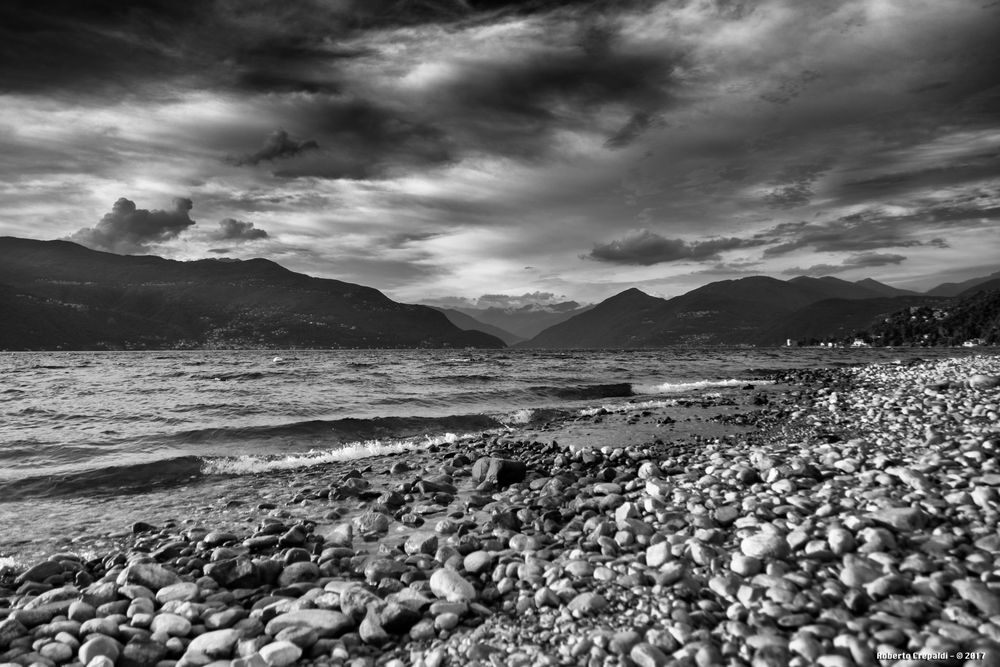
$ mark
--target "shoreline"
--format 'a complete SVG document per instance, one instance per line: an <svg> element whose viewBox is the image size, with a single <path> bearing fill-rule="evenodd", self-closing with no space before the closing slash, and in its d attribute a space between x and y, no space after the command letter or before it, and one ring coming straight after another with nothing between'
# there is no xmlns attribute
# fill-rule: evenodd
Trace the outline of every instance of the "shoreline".
<svg viewBox="0 0 1000 667"><path fill-rule="evenodd" d="M592 417L400 454L233 479L248 498L265 489L255 507L223 492L218 504L168 525L137 526L95 546L104 558L40 561L18 580L0 579L0 663L75 664L113 655L117 664L203 665L233 658L241 665L324 664L596 664L909 665L928 653L952 655L944 664L999 664L1000 649L1000 539L997 535L1000 435L996 414L1000 388L962 386L979 371L988 380L1000 373L997 357L969 357L928 363L782 372L778 385L730 392L688 409L705 416L681 441L673 407ZM987 654L983 661L954 658L959 652Z"/></svg>
<svg viewBox="0 0 1000 667"><path fill-rule="evenodd" d="M172 484L146 491L116 492L102 490L95 493L29 497L22 501L0 503L0 510L26 520L27 525L47 524L47 535L40 536L29 530L19 541L8 535L0 544L0 566L25 566L58 551L73 551L89 557L113 547L123 548L131 534L129 526L137 521L170 527L194 521L232 531L261 520L273 509L256 507L262 503L277 505L298 520L322 523L326 498L317 497L296 499L299 493L289 493L289 487L312 487L325 477L338 477L356 468L399 459L412 462L415 467L431 467L443 452L460 450L474 458L485 441L509 439L547 441L555 431L563 442L643 442L682 434L707 436L711 434L745 430L746 426L723 426L703 418L706 411L717 407L718 414L740 409L739 402L753 397L745 387L754 383L749 381L708 392L705 398L608 397L609 404L586 416L571 408L537 408L527 423L506 425L476 433L407 436L397 440L373 441L378 450L392 449L399 443L400 452L384 451L368 456L337 456L341 451L364 449L365 443L345 449L322 450L315 458L307 453L294 455L295 461L287 467L274 467L256 457L264 471L246 472L239 458L212 464L216 471L186 483ZM372 482L375 487L387 487L400 482L385 474ZM767 391L771 385L760 384L756 391Z"/></svg>

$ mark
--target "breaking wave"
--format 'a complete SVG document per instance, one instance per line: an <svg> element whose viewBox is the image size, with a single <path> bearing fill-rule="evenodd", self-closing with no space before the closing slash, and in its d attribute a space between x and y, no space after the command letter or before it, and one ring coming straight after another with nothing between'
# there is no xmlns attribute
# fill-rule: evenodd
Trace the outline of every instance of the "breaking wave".
<svg viewBox="0 0 1000 667"><path fill-rule="evenodd" d="M724 380L704 380L674 383L668 382L649 385L637 385L633 387L635 394L660 394L677 393L717 387L738 387L750 384L756 385L773 384L771 380L752 380L726 379Z"/></svg>
<svg viewBox="0 0 1000 667"><path fill-rule="evenodd" d="M206 459L200 471L206 475L244 475L309 467L322 464L352 460L374 456L388 455L423 449L435 445L448 444L477 437L481 434L465 434L460 436L452 433L434 437L428 436L423 439L400 440L383 442L378 440L352 443L334 449L314 450L298 454L291 454L279 457L247 455L237 457Z"/></svg>

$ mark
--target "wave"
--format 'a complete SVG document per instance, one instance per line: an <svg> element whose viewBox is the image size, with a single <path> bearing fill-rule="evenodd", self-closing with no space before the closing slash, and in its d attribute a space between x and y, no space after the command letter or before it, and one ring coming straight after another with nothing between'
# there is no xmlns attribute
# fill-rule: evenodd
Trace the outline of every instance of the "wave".
<svg viewBox="0 0 1000 667"><path fill-rule="evenodd" d="M622 404L608 404L601 406L582 409L575 412L579 416L590 417L605 413L624 413L636 411L672 407L678 405L677 401L673 399L667 399L663 400L630 401Z"/></svg>
<svg viewBox="0 0 1000 667"><path fill-rule="evenodd" d="M192 374L190 378L196 380L229 381L236 380L254 380L264 378L266 374L258 371L250 372L215 373L201 374Z"/></svg>
<svg viewBox="0 0 1000 667"><path fill-rule="evenodd" d="M617 383L568 386L534 386L529 389L535 395L566 400L585 400L621 397L630 397L638 395L660 395L702 390L711 388L734 387L741 387L747 384L772 384L770 380L760 380L723 379L719 380L702 380L683 382L667 382L652 384Z"/></svg>
<svg viewBox="0 0 1000 667"><path fill-rule="evenodd" d="M496 381L501 378L495 375L483 374L466 374L462 375L441 375L431 376L426 379L433 381L453 383L458 384L488 382Z"/></svg>
<svg viewBox="0 0 1000 667"><path fill-rule="evenodd" d="M774 383L769 380L752 380L726 379L724 380L704 380L674 383L667 382L649 385L636 385L632 388L636 394L649 395L676 393L716 387L739 387L749 384L760 385Z"/></svg>
<svg viewBox="0 0 1000 667"><path fill-rule="evenodd" d="M0 498L21 500L27 497L47 497L98 494L102 491L117 493L137 492L173 486L201 475L202 460L195 456L182 456L137 464L113 466L56 474L27 476L12 480L0 482Z"/></svg>
<svg viewBox="0 0 1000 667"><path fill-rule="evenodd" d="M440 417L380 417L367 419L357 418L344 418L333 420L309 420L276 425L198 429L186 431L174 435L170 439L187 444L196 443L255 440L301 437L317 437L332 438L340 442L360 441L390 438L402 438L446 431L460 431L487 430L501 425L495 417L482 414L471 414Z"/></svg>
<svg viewBox="0 0 1000 667"><path fill-rule="evenodd" d="M498 420L506 427L540 424L569 417L574 413L568 411L556 408L525 408L512 411L498 417Z"/></svg>
<svg viewBox="0 0 1000 667"><path fill-rule="evenodd" d="M304 468L324 464L424 449L432 446L474 439L482 436L482 432L459 435L448 433L410 438L358 441L324 449L314 449L306 452L281 455L246 455L230 457L203 457L187 455L139 463L88 469L56 474L27 476L16 479L0 481L0 498L22 500L33 497L69 497L82 495L93 496L140 493L194 483L212 476L238 476Z"/></svg>
<svg viewBox="0 0 1000 667"><path fill-rule="evenodd" d="M239 457L206 459L200 472L207 475L247 475L282 470L298 469L328 463L352 460L361 458L401 453L478 437L481 434L465 434L460 436L452 433L447 433L436 437L427 436L423 440L411 439L388 441L373 440L348 444L337 448L321 450L311 450L304 453L279 456L265 456L245 455Z"/></svg>
<svg viewBox="0 0 1000 667"><path fill-rule="evenodd" d="M600 384L569 386L532 386L529 390L539 396L557 398L567 400L583 400L616 397L627 397L635 394L632 384L627 383L615 383L611 384Z"/></svg>

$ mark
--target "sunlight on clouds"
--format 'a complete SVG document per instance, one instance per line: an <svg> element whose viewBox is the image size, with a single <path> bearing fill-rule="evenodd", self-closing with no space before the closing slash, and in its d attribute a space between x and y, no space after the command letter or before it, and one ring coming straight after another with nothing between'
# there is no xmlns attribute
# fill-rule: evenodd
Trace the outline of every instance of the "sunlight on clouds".
<svg viewBox="0 0 1000 667"><path fill-rule="evenodd" d="M147 209L165 208L175 196L191 198L196 225L157 250L191 258L216 249L207 231L224 219L248 221L269 234L257 244L230 249L235 257L258 251L302 270L383 287L414 301L427 293L476 295L503 287L521 293L547 288L594 301L629 283L668 293L752 269L764 273L837 264L864 251L870 265L841 274L856 277L906 244L905 261L880 267L877 277L911 281L966 258L983 264L1000 243L991 230L998 208L996 89L990 56L998 10L978 3L942 3L925 0L853 0L832 4L768 0L751 4L686 0L591 7L575 2L529 12L456 10L446 19L415 18L411 21L347 21L341 9L306 17L296 10L222 21L234 33L185 60L184 44L161 69L124 68L129 94L77 89L70 78L49 90L40 78L21 92L0 96L0 192L5 200L4 232L51 238L95 223L122 196ZM727 250L723 262L678 260L647 266L614 266L582 259L597 244L609 244L637 229L690 244L710 237L754 241L753 235L808 222L810 237L781 232L786 249L764 256L765 247ZM110 80L124 64L98 60ZM261 154L278 131L288 141Z"/></svg>
<svg viewBox="0 0 1000 667"><path fill-rule="evenodd" d="M457 72L456 67L450 63L440 62L429 62L427 63L419 63L400 79L400 84L405 88L411 88L421 90L438 87L455 79Z"/></svg>

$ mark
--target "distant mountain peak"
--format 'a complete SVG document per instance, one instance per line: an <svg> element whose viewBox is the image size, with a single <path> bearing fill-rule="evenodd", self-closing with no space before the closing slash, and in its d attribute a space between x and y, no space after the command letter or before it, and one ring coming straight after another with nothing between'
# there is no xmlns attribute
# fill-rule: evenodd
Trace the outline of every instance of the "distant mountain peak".
<svg viewBox="0 0 1000 667"><path fill-rule="evenodd" d="M949 297L958 296L985 283L989 283L1000 278L1000 271L996 271L991 274L970 279L960 282L950 282L937 285L926 292L928 295Z"/></svg>
<svg viewBox="0 0 1000 667"><path fill-rule="evenodd" d="M0 300L5 327L0 327L0 349L64 349L291 348L504 347L502 340L480 331L465 331L452 324L443 314L428 307L396 303L374 288L297 273L265 258L228 262L212 258L186 262L145 255L121 255L91 250L71 242L4 238L0 238Z"/></svg>
<svg viewBox="0 0 1000 667"><path fill-rule="evenodd" d="M790 322L795 325L794 314L809 308L810 320L818 320L828 311L843 319L857 312L861 325L869 324L870 312L890 312L896 308L894 298L908 293L872 281L866 284L858 284L831 276L820 278L801 276L787 280L766 276L746 276L739 278L713 282L671 299L653 297L636 288L627 289L596 305L593 309L547 329L519 346L555 348L644 348L677 345L724 345L775 344L785 342L783 323Z"/></svg>
<svg viewBox="0 0 1000 667"><path fill-rule="evenodd" d="M650 295L635 287L632 287L621 292L611 297L612 299L640 297L655 298Z"/></svg>

